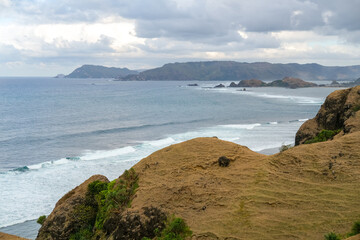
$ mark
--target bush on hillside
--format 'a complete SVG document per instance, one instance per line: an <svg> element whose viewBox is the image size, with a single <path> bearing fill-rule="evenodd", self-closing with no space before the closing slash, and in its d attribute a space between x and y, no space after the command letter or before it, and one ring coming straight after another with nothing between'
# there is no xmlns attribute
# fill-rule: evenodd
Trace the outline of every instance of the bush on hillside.
<svg viewBox="0 0 360 240"><path fill-rule="evenodd" d="M303 143L308 144L320 142L323 142L333 138L333 137L341 131L341 129L333 130L324 130L326 129L322 130L312 139L306 141Z"/></svg>
<svg viewBox="0 0 360 240"><path fill-rule="evenodd" d="M351 230L351 234L352 236L355 235L360 234L360 221L356 221L353 225Z"/></svg>
<svg viewBox="0 0 360 240"><path fill-rule="evenodd" d="M47 216L43 215L39 217L37 221L38 224L42 225L46 219L46 217Z"/></svg>
<svg viewBox="0 0 360 240"><path fill-rule="evenodd" d="M340 240L340 237L336 234L332 232L329 233L324 236L325 240Z"/></svg>

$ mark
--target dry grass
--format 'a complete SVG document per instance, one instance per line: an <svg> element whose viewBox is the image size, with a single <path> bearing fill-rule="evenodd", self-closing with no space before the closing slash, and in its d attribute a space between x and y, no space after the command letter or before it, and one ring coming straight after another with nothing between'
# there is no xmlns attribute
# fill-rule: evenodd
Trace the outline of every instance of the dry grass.
<svg viewBox="0 0 360 240"><path fill-rule="evenodd" d="M360 210L359 206L360 194L360 132L356 132L328 142L298 146L276 155L267 156L253 152L248 148L214 138L198 138L163 149L149 156L133 167L140 175L139 189L133 203L134 209L152 205L160 207L185 219L195 234L211 232L221 238L230 237L238 239L323 239L323 235L331 231L346 233L354 221L360 219ZM229 167L219 167L216 160L223 155L232 159Z"/></svg>

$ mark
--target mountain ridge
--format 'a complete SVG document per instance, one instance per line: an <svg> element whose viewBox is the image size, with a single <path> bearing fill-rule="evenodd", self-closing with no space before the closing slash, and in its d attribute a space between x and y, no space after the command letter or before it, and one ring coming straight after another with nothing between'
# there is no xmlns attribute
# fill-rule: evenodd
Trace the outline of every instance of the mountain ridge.
<svg viewBox="0 0 360 240"><path fill-rule="evenodd" d="M137 71L129 70L128 68L124 68L108 67L97 65L92 65L87 64L75 69L73 72L68 75L64 76L66 78L116 78L129 75L130 74L134 74L138 73Z"/></svg>
<svg viewBox="0 0 360 240"><path fill-rule="evenodd" d="M281 79L286 76L290 76L307 80L352 80L358 78L360 74L360 65L348 66L341 67L337 66L329 67L314 63L303 64L293 63L282 64L278 63L258 62L251 63L231 61L204 61L200 62L168 63L160 67L147 70L140 73L121 77L120 80L141 80L198 80L202 81L223 80L239 80L255 78L255 79L268 80L276 80Z"/></svg>

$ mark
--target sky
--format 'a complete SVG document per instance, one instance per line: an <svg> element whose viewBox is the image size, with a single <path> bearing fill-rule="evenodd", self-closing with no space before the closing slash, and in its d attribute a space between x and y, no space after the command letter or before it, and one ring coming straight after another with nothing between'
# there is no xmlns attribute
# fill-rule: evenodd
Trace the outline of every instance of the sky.
<svg viewBox="0 0 360 240"><path fill-rule="evenodd" d="M245 62L298 63L317 63L328 66L360 65L360 0L100 0L0 0L0 76L54 76L61 73L68 74L81 65L90 64L114 67L126 67L130 69L147 69L161 66L166 63L176 62L226 60Z"/></svg>

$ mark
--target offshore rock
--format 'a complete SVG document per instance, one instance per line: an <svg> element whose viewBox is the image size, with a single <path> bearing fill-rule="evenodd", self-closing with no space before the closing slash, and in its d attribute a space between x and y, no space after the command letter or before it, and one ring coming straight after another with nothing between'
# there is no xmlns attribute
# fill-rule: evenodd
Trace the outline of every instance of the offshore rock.
<svg viewBox="0 0 360 240"><path fill-rule="evenodd" d="M260 80L256 79L251 79L249 80L244 80L240 81L238 85L236 86L241 87L259 87L266 86L266 83Z"/></svg>
<svg viewBox="0 0 360 240"><path fill-rule="evenodd" d="M281 80L277 80L272 82L268 84L268 86L277 87L282 87L294 89L297 88L312 87L316 87L317 85L317 84L309 82L307 82L301 79L297 78L290 77L286 77Z"/></svg>
<svg viewBox="0 0 360 240"><path fill-rule="evenodd" d="M221 84L217 85L213 88L225 88L225 85Z"/></svg>

